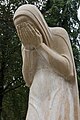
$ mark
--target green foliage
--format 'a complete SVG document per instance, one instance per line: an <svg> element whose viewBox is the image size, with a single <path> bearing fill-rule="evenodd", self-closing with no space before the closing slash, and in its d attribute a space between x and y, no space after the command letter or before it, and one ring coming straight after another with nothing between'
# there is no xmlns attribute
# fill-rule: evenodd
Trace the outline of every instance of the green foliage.
<svg viewBox="0 0 80 120"><path fill-rule="evenodd" d="M16 9L19 2L15 1L10 1L5 3L4 1L1 1L0 8L0 56L1 54L0 59L0 119L11 120L19 120L25 117L25 112L27 108L28 94L28 88L27 88L23 85L25 84L23 80L21 71L22 65L21 52L20 48L21 46L17 36L16 33L13 23L13 14ZM22 110L24 111L24 114L21 113L23 113ZM20 104L21 102L22 100L22 104ZM21 2L20 4L22 4ZM23 91L23 95L22 93ZM26 104L26 108L25 106Z"/></svg>
<svg viewBox="0 0 80 120"><path fill-rule="evenodd" d="M28 96L27 94L28 90L26 90L27 88L26 89L24 85L24 88L21 84L21 86L13 91L8 92L4 97L3 102L3 110L2 115L5 120L15 120L13 119L18 120L24 120L27 112L28 103L27 105L28 98L27 100Z"/></svg>
<svg viewBox="0 0 80 120"><path fill-rule="evenodd" d="M64 28L68 31L70 38L74 54L74 56L76 64L78 77L79 85L80 87L80 44L79 40L80 34L80 23L77 17L77 10L80 4L80 1L78 0L41 0L43 1L37 0L1 0L0 3L0 119L3 120L23 120L25 119L28 103L28 96L29 90L26 86L25 88L25 83L24 83L21 71L22 64L21 51L20 49L21 45L19 40L16 34L16 31L13 24L13 15L15 11L20 5L29 3L34 4L40 9L46 20L49 26L54 26L52 27L59 26L60 26Z"/></svg>

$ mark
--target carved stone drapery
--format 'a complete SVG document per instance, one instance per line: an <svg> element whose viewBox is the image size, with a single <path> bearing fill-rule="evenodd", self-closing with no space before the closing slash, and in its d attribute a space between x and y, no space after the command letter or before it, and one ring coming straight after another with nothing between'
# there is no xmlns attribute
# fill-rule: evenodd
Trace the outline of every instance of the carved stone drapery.
<svg viewBox="0 0 80 120"><path fill-rule="evenodd" d="M27 115L26 120L80 120L79 115L79 100L77 84L77 80L75 67L72 50L68 35L66 31L62 28L58 27L50 28L46 23L42 15L38 9L33 5L31 5L27 4L22 6L17 9L15 13L13 18L15 26L17 30L18 35L23 45L22 46L22 50L23 66L22 70L23 72L23 76L26 83L26 85L30 87L29 102L28 112Z"/></svg>

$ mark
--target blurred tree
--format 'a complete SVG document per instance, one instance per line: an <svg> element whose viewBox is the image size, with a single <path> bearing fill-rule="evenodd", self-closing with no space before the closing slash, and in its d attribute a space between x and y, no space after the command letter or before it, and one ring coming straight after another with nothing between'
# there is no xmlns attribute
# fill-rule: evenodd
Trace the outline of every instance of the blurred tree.
<svg viewBox="0 0 80 120"><path fill-rule="evenodd" d="M24 85L24 82L22 76L21 69L22 63L20 49L20 43L17 37L16 32L14 28L13 21L13 16L14 12L17 7L16 4L18 5L17 0L15 4L12 3L14 2L9 1L5 0L7 1L1 1L0 8L0 118L2 119L11 120L15 119L16 120L23 119L19 117L25 117L25 113L27 112L23 112L21 111L26 111L27 107L28 95L28 88L26 89ZM21 105L20 102L22 101L23 101ZM24 113L23 115L20 113ZM18 88L20 87L21 89ZM23 90L23 95L22 93ZM15 91L12 91L13 90Z"/></svg>
<svg viewBox="0 0 80 120"><path fill-rule="evenodd" d="M30 3L35 5L40 9L46 20L49 26L54 26L52 27L59 26L60 26L64 28L68 31L73 49L75 61L76 63L78 77L79 85L80 86L80 42L79 43L80 35L80 23L78 20L77 15L77 11L80 4L80 1L78 0L1 0L0 3L0 119L3 120L24 120L25 118L26 113L28 104L27 105L28 100L28 96L29 90L26 86L25 88L25 84L23 80L21 71L22 63L21 54L20 49L21 45L18 38L16 34L16 31L13 24L13 15L15 11L20 5Z"/></svg>

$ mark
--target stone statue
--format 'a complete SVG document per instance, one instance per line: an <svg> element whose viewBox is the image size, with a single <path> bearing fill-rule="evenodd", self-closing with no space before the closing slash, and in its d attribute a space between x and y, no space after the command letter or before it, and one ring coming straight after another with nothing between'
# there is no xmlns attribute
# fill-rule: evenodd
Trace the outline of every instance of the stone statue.
<svg viewBox="0 0 80 120"><path fill-rule="evenodd" d="M48 26L39 10L34 5L26 4L28 5L23 5L18 8L15 13L13 18L16 29L19 37L22 43L22 53L23 63L22 70L23 76L27 86L30 87L29 102L28 112L27 115L26 120L80 120L79 115L79 98L78 93L77 80L74 62L72 50L68 35L65 29L64 29L60 27L48 27Z"/></svg>

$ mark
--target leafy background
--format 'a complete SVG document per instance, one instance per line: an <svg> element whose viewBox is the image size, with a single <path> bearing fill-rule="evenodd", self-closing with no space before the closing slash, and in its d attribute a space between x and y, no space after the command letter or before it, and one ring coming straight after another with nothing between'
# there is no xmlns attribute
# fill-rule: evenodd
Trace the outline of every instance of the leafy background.
<svg viewBox="0 0 80 120"><path fill-rule="evenodd" d="M53 27L58 26L65 28L68 31L70 39L72 45L77 72L78 82L79 90L80 88L80 22L77 17L77 11L79 7L80 3L80 0L0 0L0 120L24 120L26 116L28 104L28 102L29 88L26 87L22 76L21 69L22 65L21 50L20 51L21 44L17 36L15 28L13 24L13 16L16 9L21 5L29 3L32 4L36 5L40 10L45 18L46 22L47 20L48 25Z"/></svg>

